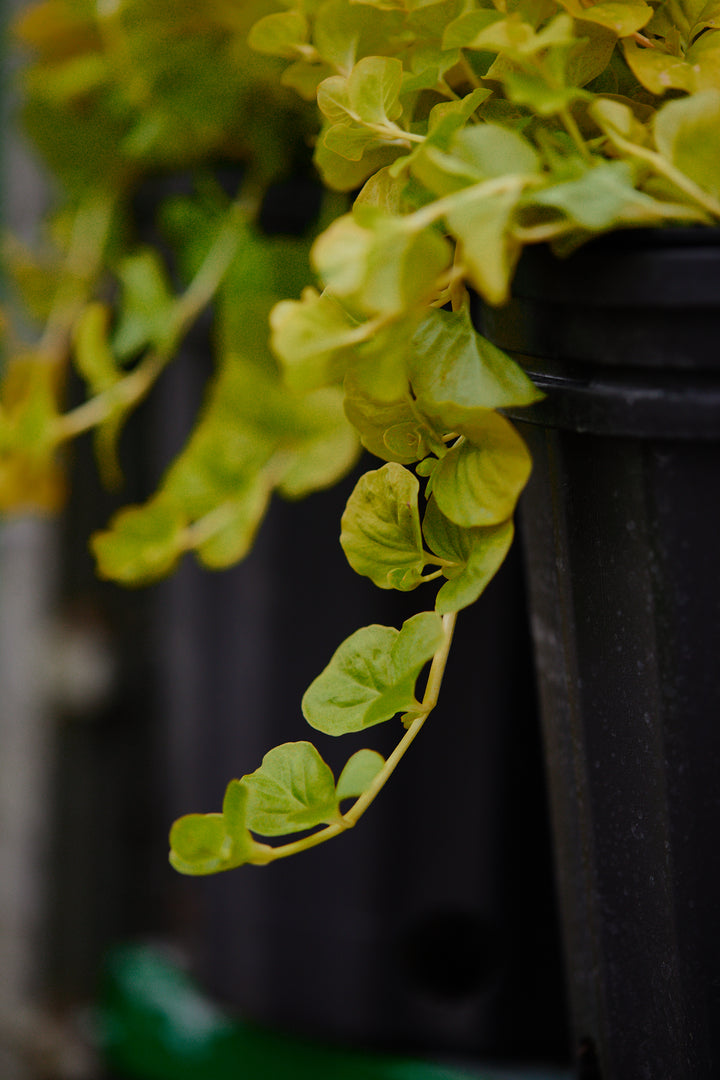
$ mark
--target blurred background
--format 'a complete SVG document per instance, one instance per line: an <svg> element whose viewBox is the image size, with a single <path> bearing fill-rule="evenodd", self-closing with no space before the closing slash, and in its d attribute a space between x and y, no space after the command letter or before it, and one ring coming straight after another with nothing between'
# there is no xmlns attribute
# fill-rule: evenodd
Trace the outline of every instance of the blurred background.
<svg viewBox="0 0 720 1080"><path fill-rule="evenodd" d="M278 740L306 738L299 698L344 636L368 622L398 625L418 607L412 598L382 593L348 569L338 543L339 518L355 477L301 503L274 502L253 553L235 569L212 573L187 560L169 581L133 591L97 581L87 544L118 506L146 499L190 430L212 365L202 319L149 399L130 420L122 443L126 483L120 496L110 496L99 483L89 438L78 439L69 462L70 497L59 518L14 515L0 524L0 1076L5 1080L323 1079L557 1078L566 1075L567 1036L545 799L521 561L515 552L477 606L462 615L441 704L386 792L351 834L295 859L206 879L182 879L167 864L167 831L174 816L218 808L228 778L251 771ZM49 196L48 180L18 130L12 86L13 57L6 44L1 146L3 226L32 244ZM261 221L268 234L302 232L317 200L312 184L295 182L271 188ZM340 763L332 739L320 737L319 749L335 769ZM142 226L152 192L134 208ZM324 577L321 602L312 578Z"/></svg>

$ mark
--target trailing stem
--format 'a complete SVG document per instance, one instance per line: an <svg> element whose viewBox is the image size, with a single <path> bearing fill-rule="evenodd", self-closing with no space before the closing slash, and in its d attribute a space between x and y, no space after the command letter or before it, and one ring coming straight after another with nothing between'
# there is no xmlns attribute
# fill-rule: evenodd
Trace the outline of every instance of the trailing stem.
<svg viewBox="0 0 720 1080"><path fill-rule="evenodd" d="M164 344L149 351L135 369L107 390L95 396L56 420L53 434L57 444L66 441L103 423L120 407L129 409L142 401L168 363L172 360L183 337L201 313L214 297L239 249L242 236L237 227L242 208L236 204L230 210L214 242L192 281L173 306L167 335Z"/></svg>
<svg viewBox="0 0 720 1080"><path fill-rule="evenodd" d="M437 703L452 641L457 613L443 615L443 642L433 657L422 701L407 730L369 787L341 817L339 821L303 839L270 849L273 855L265 852L268 861L286 857L319 845L353 827L379 794L422 728L427 718Z"/></svg>

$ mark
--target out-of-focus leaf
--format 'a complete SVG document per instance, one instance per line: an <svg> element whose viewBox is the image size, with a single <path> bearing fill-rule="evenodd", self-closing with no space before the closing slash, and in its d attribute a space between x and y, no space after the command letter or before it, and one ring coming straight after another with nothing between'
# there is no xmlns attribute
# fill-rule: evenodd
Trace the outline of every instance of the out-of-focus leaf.
<svg viewBox="0 0 720 1080"><path fill-rule="evenodd" d="M141 507L129 507L122 510L111 520L109 529L93 535L91 546L97 562L97 573L101 576L129 585L147 584L167 575L176 565L185 548L186 515L166 500L158 499Z"/></svg>
<svg viewBox="0 0 720 1080"><path fill-rule="evenodd" d="M701 187L720 198L720 90L704 90L692 96L668 102L659 110L655 118L654 129L655 140L659 151L677 168Z"/></svg>

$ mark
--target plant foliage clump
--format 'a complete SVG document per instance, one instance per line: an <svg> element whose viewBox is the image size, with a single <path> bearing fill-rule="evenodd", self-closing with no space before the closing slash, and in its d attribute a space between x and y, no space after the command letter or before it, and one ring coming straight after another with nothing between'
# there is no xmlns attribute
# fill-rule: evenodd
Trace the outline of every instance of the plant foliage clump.
<svg viewBox="0 0 720 1080"><path fill-rule="evenodd" d="M562 256L602 232L634 227L717 224L720 214L720 0L300 0L158 4L153 0L44 0L22 16L16 32L34 57L24 70L26 126L58 185L57 207L41 254L10 244L10 261L28 308L45 327L29 344L6 320L8 357L0 402L0 508L56 509L62 501L62 447L80 432L93 430L102 474L111 486L121 480L118 443L127 414L148 394L200 313L213 304L216 369L195 429L148 503L123 509L92 542L101 576L138 585L168 574L188 550L210 569L228 566L248 553L273 492L292 499L337 481L364 447L381 462L359 479L342 519L341 544L351 566L385 590L436 587L433 601L401 627L365 626L343 643L302 699L308 724L336 736L401 717L405 730L387 762L369 748L352 756L338 780L307 741L271 749L258 770L229 784L221 813L181 817L171 831L171 861L180 872L199 874L280 858L328 839L353 825L379 792L436 703L457 613L479 597L512 544L514 508L531 471L529 452L502 410L531 404L539 393L517 364L475 332L470 311L471 289L495 306L506 301L523 247L547 242ZM309 144L326 194L316 229L294 239L268 237L259 225L270 185L296 172ZM183 169L189 193L162 198L157 221L174 263L132 229L130 207L149 176ZM65 410L64 388L70 363L86 383L87 401ZM233 192L218 182L218 164L233 163ZM310 830L279 847L256 840ZM429 663L424 692L416 684Z"/></svg>

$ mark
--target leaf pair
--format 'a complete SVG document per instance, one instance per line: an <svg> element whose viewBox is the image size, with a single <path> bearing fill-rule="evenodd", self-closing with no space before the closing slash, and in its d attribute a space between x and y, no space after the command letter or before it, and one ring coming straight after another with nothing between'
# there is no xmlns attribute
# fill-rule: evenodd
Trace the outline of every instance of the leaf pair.
<svg viewBox="0 0 720 1080"><path fill-rule="evenodd" d="M450 466L434 481L439 484L442 502L435 496L430 502L421 529L418 503L419 483L410 471L393 462L362 476L348 502L342 521L341 544L351 566L382 588L410 591L426 580L423 573L427 566L440 566L440 571L448 580L437 593L436 610L442 614L458 610L476 600L502 563L513 538L511 516L517 492L508 507L508 494L496 492L495 513L497 521L490 524L473 524L475 516L492 516L488 495L498 474L492 464L486 472L481 452L471 446L464 454L461 447L454 459L450 453L437 467L450 458ZM441 506L448 506L466 522L460 525L444 513ZM522 487L527 477L524 467L516 479L516 486ZM469 476L475 480L474 488L463 488L463 479ZM432 554L425 552L423 534Z"/></svg>
<svg viewBox="0 0 720 1080"><path fill-rule="evenodd" d="M421 460L431 453L445 455L444 435L472 421L472 417L486 418L488 410L530 404L541 396L528 377L512 359L476 332L470 319L469 305L465 304L461 310L453 312L435 308L428 309L417 325L391 339L387 334L382 342L383 384L379 384L379 372L362 352L349 362L344 384L346 414L359 432L363 446L382 460L409 464ZM389 395L388 370L395 372L398 396Z"/></svg>
<svg viewBox="0 0 720 1080"><path fill-rule="evenodd" d="M358 797L368 789L385 764L380 753L367 749L359 750L347 762L336 784L332 771L311 743L303 741L278 746L265 755L259 769L243 778L243 783L248 790L247 825L253 832L272 837L310 829L320 825L341 824L340 802L345 799Z"/></svg>
<svg viewBox="0 0 720 1080"><path fill-rule="evenodd" d="M276 858L275 849L254 840L252 832L271 837L311 829L318 825L343 823L339 809L341 800L358 796L368 789L385 764L382 756L371 750L359 750L347 763L336 785L331 771L312 744L305 741L278 746L265 755L261 767L241 780L232 780L227 787L221 813L185 815L173 824L170 834L170 862L179 872L191 875L204 875L234 868L247 863L264 864Z"/></svg>
<svg viewBox="0 0 720 1080"><path fill-rule="evenodd" d="M269 861L270 850L266 845L258 844L252 837L246 825L248 791L241 781L233 780L227 787L221 813L201 814L188 814L175 821L170 832L170 863L178 872L195 876L205 875L234 868L247 863L263 864Z"/></svg>

